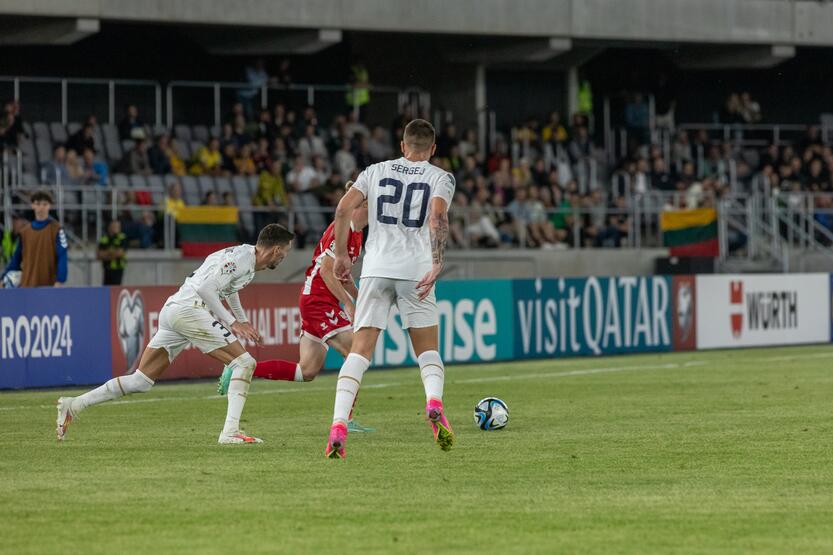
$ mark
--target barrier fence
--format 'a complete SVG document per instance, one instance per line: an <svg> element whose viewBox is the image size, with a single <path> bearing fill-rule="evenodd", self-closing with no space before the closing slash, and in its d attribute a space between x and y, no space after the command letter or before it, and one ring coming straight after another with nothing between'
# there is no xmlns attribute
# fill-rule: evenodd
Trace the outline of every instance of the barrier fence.
<svg viewBox="0 0 833 555"><path fill-rule="evenodd" d="M436 287L440 319L440 353L449 364L685 350L822 343L831 342L831 274L736 274L727 275L555 278L527 280L465 280L440 282ZM0 290L0 389L94 384L131 371L158 326L158 314L164 301L177 287L134 287ZM297 300L302 284L254 285L241 291L241 299L250 320L264 338L264 344L247 346L256 359L297 359L300 324ZM415 357L395 309L374 353L374 366L414 366ZM218 376L221 365L189 348L174 362L164 379ZM331 350L327 359L327 369L340 367L341 357Z"/></svg>

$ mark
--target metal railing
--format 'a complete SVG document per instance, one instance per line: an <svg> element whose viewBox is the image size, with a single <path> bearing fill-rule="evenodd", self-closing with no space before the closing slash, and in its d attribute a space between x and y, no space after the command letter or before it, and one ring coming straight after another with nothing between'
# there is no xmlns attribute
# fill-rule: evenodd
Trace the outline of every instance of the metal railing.
<svg viewBox="0 0 833 555"><path fill-rule="evenodd" d="M97 102L88 103L90 96L95 96L94 89L100 89L99 94L106 93L106 121L111 124L117 123L117 106L135 103L147 106L147 102L141 103L137 99L148 92L153 95L154 114L152 119L158 125L162 125L162 86L158 81L130 79L107 79L64 77L38 77L0 76L0 83L12 88L12 97L26 105L28 119L51 121L57 119L50 114L58 114L61 122L65 125L71 121L81 121L88 115L96 112ZM36 105L45 106L56 102L49 112L41 114L33 113ZM28 101L35 96L54 98L38 103ZM74 101L70 97L76 92L83 100ZM73 108L81 104L86 108L80 111Z"/></svg>
<svg viewBox="0 0 833 555"><path fill-rule="evenodd" d="M223 123L223 102L229 105L242 100L253 103L259 109L267 109L275 99L296 106L321 106L320 98L336 96L332 106L349 107L357 116L361 107L357 95L353 95L352 105L346 103L346 94L354 88L349 85L310 84L264 85L257 88L245 82L194 81L179 80L169 82L166 87L167 126L170 128L181 121L175 108L178 95L182 95L185 89L196 91L210 92L212 98L203 98L211 107L211 116L216 127ZM391 98L395 105L395 109L400 112L409 109L412 114L430 113L430 94L418 88L404 88L377 86L368 87L371 101L368 105L379 104L379 96ZM240 93L252 96L241 98Z"/></svg>
<svg viewBox="0 0 833 555"><path fill-rule="evenodd" d="M158 81L134 79L108 79L48 76L40 77L18 76L0 76L0 98L12 98L25 104L27 118L31 121L59 121L65 125L72 121L82 121L88 114L95 114L100 120L112 124L117 123L122 105L137 104L146 115L152 108L152 118L147 118L158 126L165 124L170 128L184 119L177 116L176 99L186 89L207 91L212 97L206 98L215 126L222 123L224 95L230 93L229 103L238 101L237 92L253 92L259 108L267 108L274 99L285 99L290 95L297 106L320 106L323 97L339 108L347 108L346 95L353 87L343 84L296 84L255 87L246 82L232 82L175 80L164 84ZM371 105L380 105L400 111L409 109L413 115L430 114L431 98L429 93L416 87L407 88L370 86ZM358 96L353 95L354 101L351 107L354 112L359 112ZM396 114L386 114L385 124ZM100 108L104 105L108 108L105 114ZM180 112L186 111L186 105L182 105Z"/></svg>

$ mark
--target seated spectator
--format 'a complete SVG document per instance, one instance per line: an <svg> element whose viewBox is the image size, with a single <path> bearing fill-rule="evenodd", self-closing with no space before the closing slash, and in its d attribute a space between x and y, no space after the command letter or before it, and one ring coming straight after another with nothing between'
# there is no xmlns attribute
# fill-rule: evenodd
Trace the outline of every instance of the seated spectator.
<svg viewBox="0 0 833 555"><path fill-rule="evenodd" d="M85 171L82 163L77 153L73 150L68 150L66 156L66 167L68 179L67 185L82 185L85 179Z"/></svg>
<svg viewBox="0 0 833 555"><path fill-rule="evenodd" d="M202 204L205 206L214 206L218 205L218 202L216 192L212 191L208 191L204 196Z"/></svg>
<svg viewBox="0 0 833 555"><path fill-rule="evenodd" d="M180 210L186 206L186 204L183 197L181 184L177 181L172 181L168 186L167 194L165 202L165 213L175 218L178 214Z"/></svg>
<svg viewBox="0 0 833 555"><path fill-rule="evenodd" d="M467 247L467 237L466 230L468 226L468 220L469 212L468 207L469 203L466 195L459 191L454 194L452 202L452 208L449 215L449 242L452 247L463 248Z"/></svg>
<svg viewBox="0 0 833 555"><path fill-rule="evenodd" d="M237 206L230 191L223 191L222 196L221 205L231 207Z"/></svg>
<svg viewBox="0 0 833 555"><path fill-rule="evenodd" d="M95 158L94 151L87 147L83 152L83 166L84 172L83 183L87 185L97 185L106 187L109 183L109 169L106 162Z"/></svg>
<svg viewBox="0 0 833 555"><path fill-rule="evenodd" d="M147 176L153 173L147 151L147 144L145 140L140 139L135 142L134 146L126 156L127 163L126 168L128 173Z"/></svg>
<svg viewBox="0 0 833 555"><path fill-rule="evenodd" d="M744 122L748 124L758 123L762 118L760 105L757 101L753 100L749 92L743 92L740 96L740 114Z"/></svg>
<svg viewBox="0 0 833 555"><path fill-rule="evenodd" d="M358 142L358 146L355 153L355 158L358 170L360 171L374 163L369 150L369 138L366 136L360 136ZM459 157L459 153L457 153L456 160L461 164ZM452 164L450 172L456 170Z"/></svg>
<svg viewBox="0 0 833 555"><path fill-rule="evenodd" d="M316 177L316 171L306 163L304 157L299 155L295 158L293 166L287 176L287 182L291 189L298 192L305 192L310 188L310 184Z"/></svg>
<svg viewBox="0 0 833 555"><path fill-rule="evenodd" d="M479 142L476 129L468 129L459 144L460 150L460 156L464 158L477 156L479 153Z"/></svg>
<svg viewBox="0 0 833 555"><path fill-rule="evenodd" d="M368 150L373 164L374 163L390 159L393 153L391 146L386 133L382 125L374 127L370 138L368 142Z"/></svg>
<svg viewBox="0 0 833 555"><path fill-rule="evenodd" d="M124 117L118 125L120 140L136 139L136 130L141 129L144 135L144 122L140 119L137 106L134 104L129 104L126 108Z"/></svg>
<svg viewBox="0 0 833 555"><path fill-rule="evenodd" d="M168 134L164 133L158 136L155 144L148 149L148 157L151 168L154 174L161 175L166 175L174 172L169 156L170 146L170 139Z"/></svg>
<svg viewBox="0 0 833 555"><path fill-rule="evenodd" d="M45 184L54 185L61 183L67 183L70 181L66 165L66 148L62 145L58 145L53 150L52 160L42 164L41 169L41 178Z"/></svg>
<svg viewBox="0 0 833 555"><path fill-rule="evenodd" d="M262 171L270 168L272 160L272 155L270 146L270 142L266 137L261 137L258 141L256 150L253 156L254 163L258 174Z"/></svg>
<svg viewBox="0 0 833 555"><path fill-rule="evenodd" d="M278 135L279 129L273 120L270 111L267 109L262 109L256 127L256 137L260 140L264 139L270 144Z"/></svg>
<svg viewBox="0 0 833 555"><path fill-rule="evenodd" d="M67 149L75 151L79 155L83 155L84 149L89 149L95 152L95 144L93 136L94 129L92 124L87 123L80 129L77 132L70 136L66 144Z"/></svg>
<svg viewBox="0 0 833 555"><path fill-rule="evenodd" d="M322 138L316 134L316 129L314 125L306 125L304 136L297 142L298 153L308 160L310 160L315 156L328 156L329 154Z"/></svg>
<svg viewBox="0 0 833 555"><path fill-rule="evenodd" d="M257 174L257 169L254 161L251 155L251 148L247 143L240 148L238 156L234 160L234 165L236 169L236 174L241 175L251 176Z"/></svg>
<svg viewBox="0 0 833 555"><path fill-rule="evenodd" d="M651 176L651 187L657 191L671 191L675 190L675 184L665 166L665 161L661 158L656 158L653 162L653 168Z"/></svg>
<svg viewBox="0 0 833 555"><path fill-rule="evenodd" d="M457 129L455 124L449 123L437 137L436 146L436 156L439 158L447 158L451 152L451 148L459 144L459 139L457 136Z"/></svg>
<svg viewBox="0 0 833 555"><path fill-rule="evenodd" d="M574 136L568 146L568 153L572 162L576 163L584 159L591 157L593 153L593 144L586 127L583 126L576 128Z"/></svg>
<svg viewBox="0 0 833 555"><path fill-rule="evenodd" d="M547 123L542 130L541 135L541 140L545 142L566 143L568 136L565 126L561 123L560 113L556 111L551 112Z"/></svg>
<svg viewBox="0 0 833 555"><path fill-rule="evenodd" d="M220 141L216 138L212 138L207 146L201 147L195 155L195 163L191 165L190 172L193 175L222 175L223 154L220 151Z"/></svg>
<svg viewBox="0 0 833 555"><path fill-rule="evenodd" d="M282 164L278 161L274 161L269 171L264 170L259 174L258 189L252 200L253 207L270 208L269 212L264 211L255 213L256 228L260 229L268 223L276 221L274 215L279 207L287 207L289 204L289 199L282 174Z"/></svg>
<svg viewBox="0 0 833 555"><path fill-rule="evenodd" d="M237 150L234 143L228 143L223 148L221 166L221 173L224 175L234 175L238 173L238 170L235 162L237 158Z"/></svg>
<svg viewBox="0 0 833 555"><path fill-rule="evenodd" d="M244 145L250 143L252 139L248 132L245 118L241 114L235 118L233 125L233 130L232 141L237 149L239 149Z"/></svg>
<svg viewBox="0 0 833 555"><path fill-rule="evenodd" d="M490 207L490 195L488 189L484 187L477 190L474 198L470 204L470 210L471 212L465 232L472 246L491 248L495 248L499 246L501 240L499 231L488 214L488 210Z"/></svg>
<svg viewBox="0 0 833 555"><path fill-rule="evenodd" d="M231 123L224 123L221 128L221 131L219 139L220 143L220 148L224 149L226 145L235 143L234 129Z"/></svg>

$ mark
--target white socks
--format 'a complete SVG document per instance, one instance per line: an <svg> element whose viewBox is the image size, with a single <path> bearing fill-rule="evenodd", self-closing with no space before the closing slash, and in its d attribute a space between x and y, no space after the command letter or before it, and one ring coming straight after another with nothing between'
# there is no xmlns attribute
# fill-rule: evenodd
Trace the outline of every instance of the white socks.
<svg viewBox="0 0 833 555"><path fill-rule="evenodd" d="M428 402L432 399L442 401L444 384L444 366L439 354L437 351L424 351L418 358L418 362L427 400Z"/></svg>
<svg viewBox="0 0 833 555"><path fill-rule="evenodd" d="M302 371L300 364L297 364L296 367L295 371L294 380L296 382L305 382Z"/></svg>
<svg viewBox="0 0 833 555"><path fill-rule="evenodd" d="M371 363L369 360L358 354L354 353L350 353L346 358L342 366L338 377L333 419L334 424L340 422L346 424L353 406L356 397L358 393L363 375Z"/></svg>
<svg viewBox="0 0 833 555"><path fill-rule="evenodd" d="M227 394L228 402L227 414L223 430L221 435L232 435L240 432L239 427L240 419L246 400L248 392L256 365L255 359L249 353L244 353L232 361L229 366L232 370L232 375Z"/></svg>
<svg viewBox="0 0 833 555"><path fill-rule="evenodd" d="M88 407L121 397L129 394L149 391L155 383L138 369L134 373L127 375L114 378L102 385L77 397L72 400L71 409L72 414L76 415Z"/></svg>

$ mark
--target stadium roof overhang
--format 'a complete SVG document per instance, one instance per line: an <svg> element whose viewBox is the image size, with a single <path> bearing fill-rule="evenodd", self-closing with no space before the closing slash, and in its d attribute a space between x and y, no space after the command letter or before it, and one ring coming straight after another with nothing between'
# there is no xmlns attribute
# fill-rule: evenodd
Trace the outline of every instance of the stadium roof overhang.
<svg viewBox="0 0 833 555"><path fill-rule="evenodd" d="M0 20L0 45L70 45L100 31L100 23L98 19L88 18L29 17L5 17Z"/></svg>

